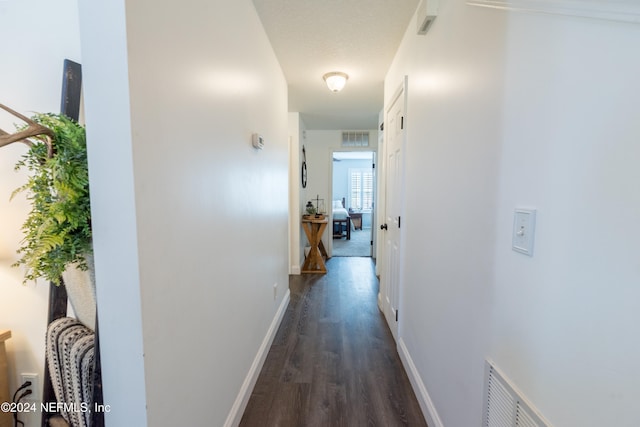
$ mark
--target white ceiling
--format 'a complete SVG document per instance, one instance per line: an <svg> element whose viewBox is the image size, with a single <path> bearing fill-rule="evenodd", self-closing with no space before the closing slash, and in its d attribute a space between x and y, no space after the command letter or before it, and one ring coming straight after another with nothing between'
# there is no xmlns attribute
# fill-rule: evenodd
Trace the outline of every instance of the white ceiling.
<svg viewBox="0 0 640 427"><path fill-rule="evenodd" d="M348 130L373 129L377 127L379 113L383 107L383 80L419 0L253 0L258 13L287 79L289 90L289 112L300 112L308 129L344 129ZM350 77L344 90L338 93L331 93L322 79L322 75L330 71L343 71Z"/></svg>

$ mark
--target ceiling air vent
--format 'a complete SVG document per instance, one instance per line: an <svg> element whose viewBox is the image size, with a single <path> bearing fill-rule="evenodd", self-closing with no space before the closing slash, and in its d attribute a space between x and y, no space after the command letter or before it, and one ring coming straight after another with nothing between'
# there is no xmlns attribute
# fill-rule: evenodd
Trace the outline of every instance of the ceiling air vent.
<svg viewBox="0 0 640 427"><path fill-rule="evenodd" d="M416 14L417 18L417 35L425 35L429 29L436 17L438 12L438 0L423 0L419 6Z"/></svg>

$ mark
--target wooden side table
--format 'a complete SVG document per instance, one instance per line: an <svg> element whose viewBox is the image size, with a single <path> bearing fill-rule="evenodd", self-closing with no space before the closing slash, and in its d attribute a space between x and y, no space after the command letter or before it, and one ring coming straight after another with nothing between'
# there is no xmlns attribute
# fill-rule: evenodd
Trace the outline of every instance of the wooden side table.
<svg viewBox="0 0 640 427"><path fill-rule="evenodd" d="M7 330L0 330L0 403L5 402L10 402L11 398L9 389L8 366L7 361L5 341L11 337L11 331ZM13 425L12 420L12 414L9 412L4 412L0 411L0 427L10 427Z"/></svg>
<svg viewBox="0 0 640 427"><path fill-rule="evenodd" d="M323 274L327 272L326 267L323 259L328 257L322 241L322 236L327 226L328 222L327 218L320 219L312 218L302 218L302 225L311 247L301 270L302 273L318 273Z"/></svg>

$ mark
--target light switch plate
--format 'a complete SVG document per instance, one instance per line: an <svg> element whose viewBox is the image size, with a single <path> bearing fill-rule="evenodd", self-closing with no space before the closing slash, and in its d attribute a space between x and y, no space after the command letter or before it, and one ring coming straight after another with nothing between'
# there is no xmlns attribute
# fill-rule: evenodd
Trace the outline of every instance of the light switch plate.
<svg viewBox="0 0 640 427"><path fill-rule="evenodd" d="M513 250L529 256L533 256L533 249L535 229L536 210L530 209L515 209L513 230L512 245Z"/></svg>

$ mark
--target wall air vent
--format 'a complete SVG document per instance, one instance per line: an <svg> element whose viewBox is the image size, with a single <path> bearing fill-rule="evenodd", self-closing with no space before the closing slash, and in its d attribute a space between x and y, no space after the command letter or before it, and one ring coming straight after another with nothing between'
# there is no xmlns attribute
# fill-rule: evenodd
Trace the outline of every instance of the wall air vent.
<svg viewBox="0 0 640 427"><path fill-rule="evenodd" d="M431 26L437 16L439 3L438 5L438 0L422 0L417 10L416 16L417 24L417 35L425 35Z"/></svg>
<svg viewBox="0 0 640 427"><path fill-rule="evenodd" d="M552 427L527 401L524 397L494 365L486 360L485 371L485 392L483 422L483 427Z"/></svg>
<svg viewBox="0 0 640 427"><path fill-rule="evenodd" d="M369 131L344 131L342 134L342 138L341 147L369 147Z"/></svg>

